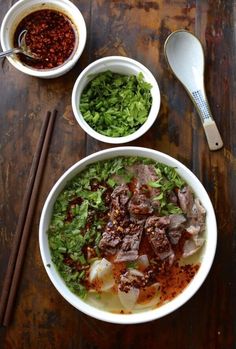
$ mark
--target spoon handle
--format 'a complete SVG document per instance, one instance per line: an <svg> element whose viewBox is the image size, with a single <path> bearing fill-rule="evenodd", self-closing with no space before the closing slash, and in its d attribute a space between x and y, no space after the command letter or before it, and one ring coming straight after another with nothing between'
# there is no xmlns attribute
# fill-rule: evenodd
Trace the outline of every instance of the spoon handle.
<svg viewBox="0 0 236 349"><path fill-rule="evenodd" d="M21 52L21 49L17 48L12 48L14 49L10 49L6 51L2 52L0 52L0 58L2 58L12 54Z"/></svg>
<svg viewBox="0 0 236 349"><path fill-rule="evenodd" d="M191 96L197 110L202 122L205 133L208 143L210 150L217 150L222 148L223 146L223 142L219 132L216 124L214 120L204 91L198 90L191 92Z"/></svg>

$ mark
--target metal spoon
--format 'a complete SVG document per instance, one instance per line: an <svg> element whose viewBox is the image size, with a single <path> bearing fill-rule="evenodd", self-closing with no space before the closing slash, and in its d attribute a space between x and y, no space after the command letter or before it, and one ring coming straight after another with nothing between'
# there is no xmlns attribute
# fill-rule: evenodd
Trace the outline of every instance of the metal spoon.
<svg viewBox="0 0 236 349"><path fill-rule="evenodd" d="M217 150L223 147L223 142L209 107L205 91L204 82L204 55L203 48L199 40L191 33L185 30L178 30L169 35L164 46L164 52L168 63L173 73L183 85L187 91L196 108L202 122L203 126L210 150Z"/></svg>
<svg viewBox="0 0 236 349"><path fill-rule="evenodd" d="M18 47L10 49L6 51L2 52L0 52L0 58L1 58L14 54L19 53L23 54L29 58L34 59L40 59L40 57L36 54L33 53L27 45L25 39L27 34L27 30L23 30L19 35L18 40Z"/></svg>

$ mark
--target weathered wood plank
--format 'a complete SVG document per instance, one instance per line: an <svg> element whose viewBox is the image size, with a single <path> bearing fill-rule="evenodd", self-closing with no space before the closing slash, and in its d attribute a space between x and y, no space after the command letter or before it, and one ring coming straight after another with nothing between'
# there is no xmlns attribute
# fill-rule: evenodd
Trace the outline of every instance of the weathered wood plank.
<svg viewBox="0 0 236 349"><path fill-rule="evenodd" d="M172 0L139 1L75 0L75 4L81 9L87 23L88 37L86 48L79 62L73 70L63 77L51 80L42 80L22 75L5 61L0 68L0 115L1 119L0 140L0 276L4 275L25 187L41 124L47 110L58 108L58 115L40 193L16 305L14 321L8 329L0 329L0 343L4 343L4 348L79 348L83 349L108 348L186 348L197 349L234 348L236 343L235 295L236 281L235 229L236 225L236 189L235 185L236 165L235 72L236 51L235 34L235 1L211 0ZM201 180L209 193L216 211L219 229L219 240L215 262L205 283L193 298L176 312L151 323L129 326L108 324L88 317L73 308L59 295L48 279L41 261L38 244L38 224L43 203L53 184L68 167L86 155L113 146L95 140L85 135L76 122L71 109L71 90L78 75L86 65L98 58L110 55L121 55L137 59L151 70L160 85L162 100L161 110L154 126L142 137L128 145L144 146L165 152L185 163ZM206 88L213 114L221 132L225 145L223 149L215 153L209 152L200 121L184 89L170 72L164 59L163 48L164 42L169 33L180 28L188 29L200 38L206 52ZM0 20L14 1L0 1Z"/></svg>

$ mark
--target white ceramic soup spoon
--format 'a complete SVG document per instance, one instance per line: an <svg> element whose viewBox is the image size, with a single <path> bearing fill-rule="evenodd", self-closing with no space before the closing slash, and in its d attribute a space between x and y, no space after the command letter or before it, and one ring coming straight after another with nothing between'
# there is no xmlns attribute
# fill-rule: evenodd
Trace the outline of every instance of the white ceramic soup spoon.
<svg viewBox="0 0 236 349"><path fill-rule="evenodd" d="M203 48L199 40L191 33L185 30L178 30L169 35L164 46L164 52L168 63L173 73L183 85L187 91L197 110L202 122L208 143L210 150L217 150L223 147L223 143L219 132L215 122L213 119L207 99L204 84L204 55Z"/></svg>

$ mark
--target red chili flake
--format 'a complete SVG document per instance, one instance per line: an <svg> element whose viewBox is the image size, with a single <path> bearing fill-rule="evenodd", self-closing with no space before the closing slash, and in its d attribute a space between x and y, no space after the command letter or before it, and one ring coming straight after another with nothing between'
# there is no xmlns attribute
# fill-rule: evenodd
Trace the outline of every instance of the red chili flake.
<svg viewBox="0 0 236 349"><path fill-rule="evenodd" d="M69 18L64 14L54 10L47 9L43 10L39 10L31 13L24 18L22 20L17 27L14 36L14 45L17 46L20 33L24 30L27 30L26 39L26 44L32 52L41 58L38 60L31 59L19 53L19 59L24 63L38 69L49 69L57 67L63 64L71 55L75 47L76 38L75 35L75 31Z"/></svg>

